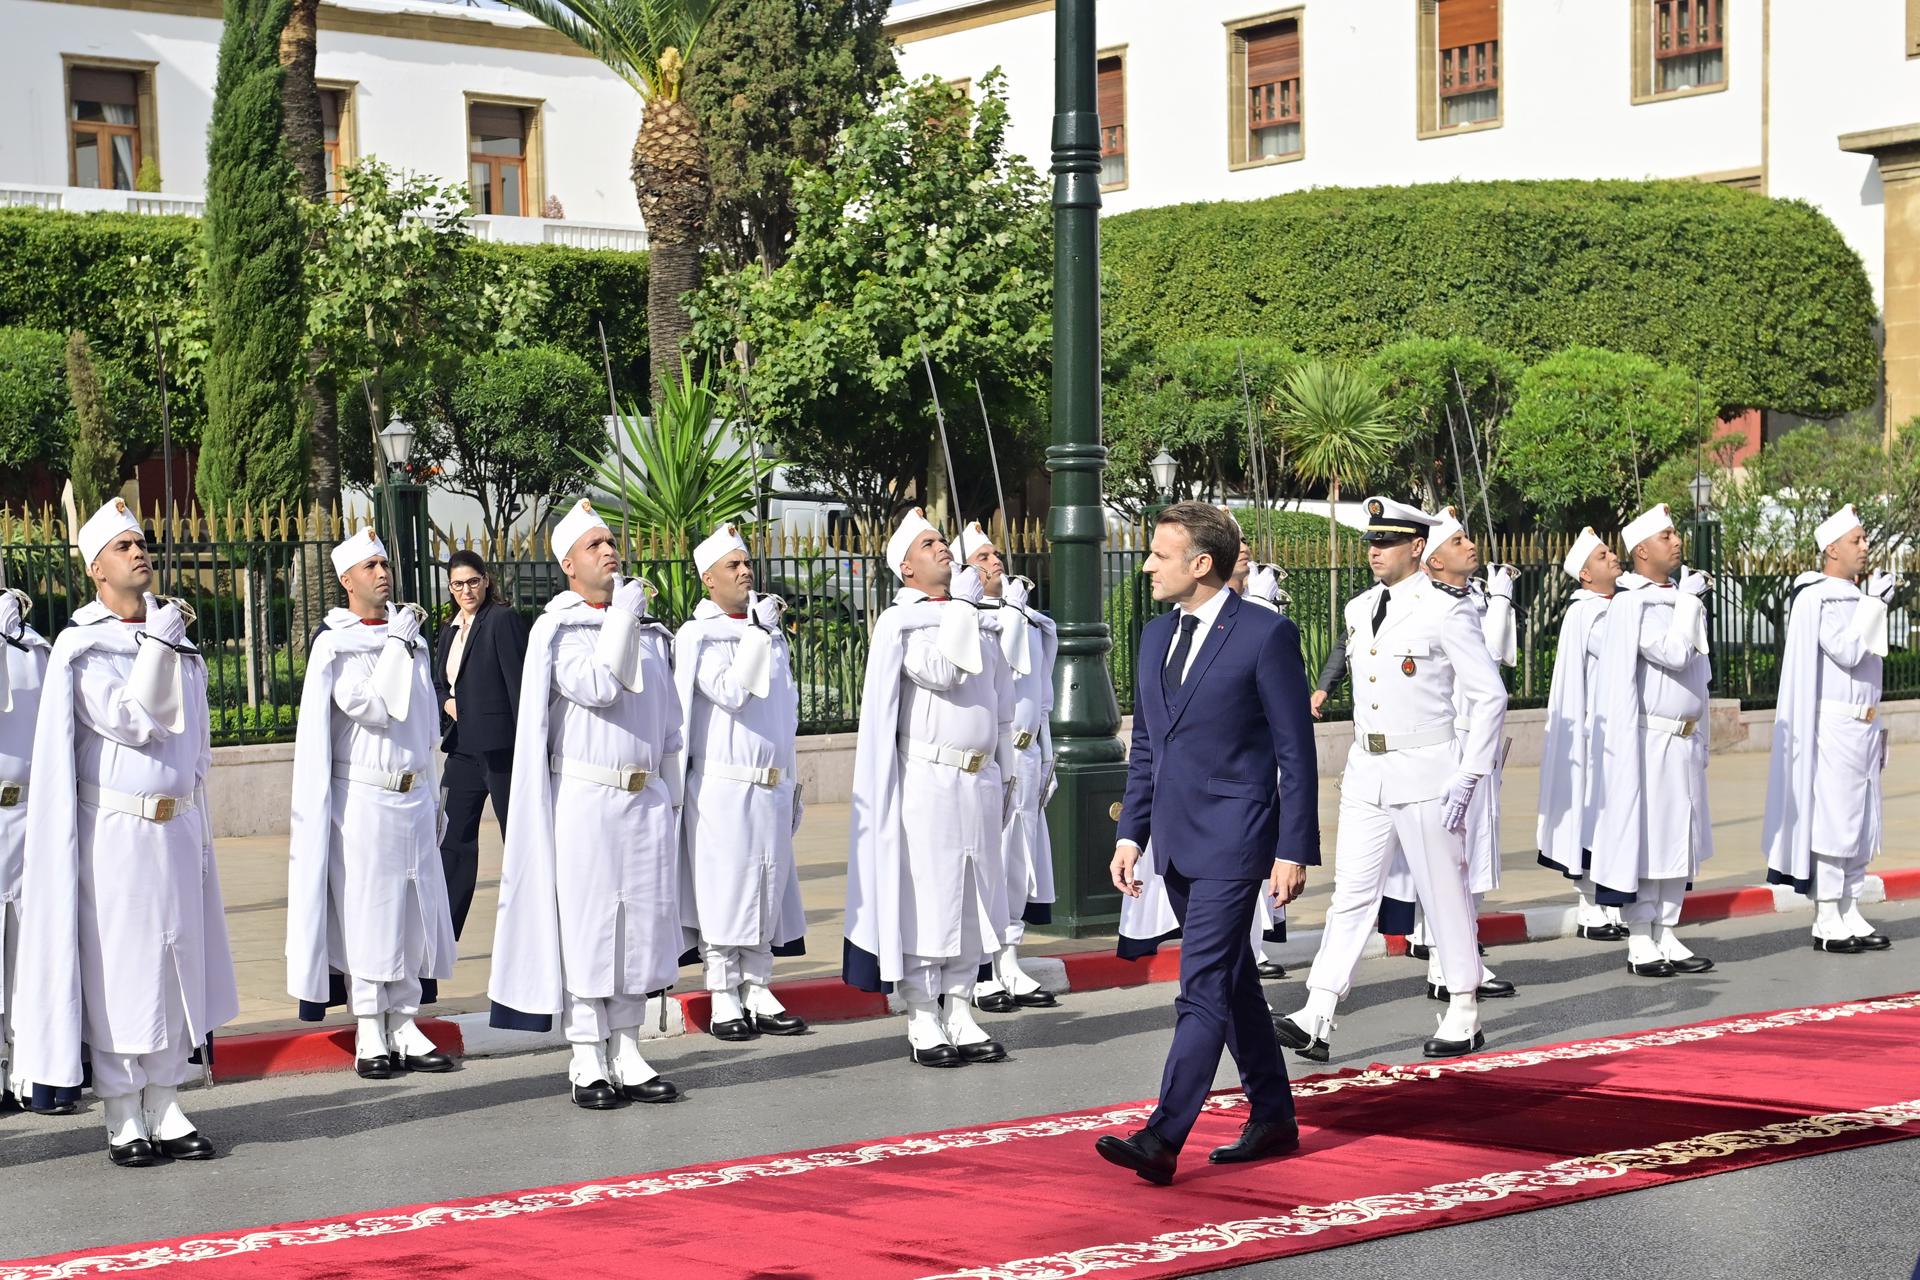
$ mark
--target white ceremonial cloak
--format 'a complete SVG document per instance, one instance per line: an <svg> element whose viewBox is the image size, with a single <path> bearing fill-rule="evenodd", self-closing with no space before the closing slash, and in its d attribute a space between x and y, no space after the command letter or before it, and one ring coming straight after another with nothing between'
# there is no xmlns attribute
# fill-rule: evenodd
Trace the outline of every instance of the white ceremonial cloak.
<svg viewBox="0 0 1920 1280"><path fill-rule="evenodd" d="M683 925L711 946L756 948L772 945L781 955L803 954L806 923L793 847L799 693L792 676L790 647L783 631L773 630L767 697L753 697L727 674L749 619L733 619L710 600L703 600L675 636L674 674L686 736L688 774L681 826L680 910ZM709 761L739 768L779 770L779 782L773 786L715 775L701 767Z"/></svg>
<svg viewBox="0 0 1920 1280"><path fill-rule="evenodd" d="M32 627L25 627L19 641L0 640L0 661L5 661L11 707L0 711L0 787L11 784L27 787L18 803L0 808L0 1024L6 1019L11 981L6 958L18 946L17 922L26 834L26 803L36 720L51 646Z"/></svg>
<svg viewBox="0 0 1920 1280"><path fill-rule="evenodd" d="M423 639L415 648L407 718L394 721L374 684L374 669L388 638L386 625L369 626L347 609L330 610L309 652L296 733L288 866L287 988L311 1021L341 997L334 974L375 982L450 978L456 958L449 903L439 851L438 714L430 667L430 647ZM341 763L391 774L416 773L411 790L401 792L333 776ZM418 932L408 929L409 917L419 920Z"/></svg>
<svg viewBox="0 0 1920 1280"><path fill-rule="evenodd" d="M211 762L206 667L198 653L181 656L184 732L171 733L128 692L138 624L126 624L96 600L79 609L52 647L36 725L22 886L22 925L15 1015L19 1075L43 1087L71 1087L80 1084L82 1041L98 1051L134 1057L170 1047L169 1006L182 1006L190 1040L196 1046L238 1014L237 991L206 810L205 776ZM195 798L195 806L163 823L81 802L76 789L82 782L128 793Z"/></svg>
<svg viewBox="0 0 1920 1280"><path fill-rule="evenodd" d="M682 750L683 736L671 662L671 634L657 622L644 621L640 638L642 692L629 692L595 656L605 612L568 590L556 596L530 630L524 670L489 994L494 1026L547 1031L569 995L585 999L648 996L673 984L684 945L678 901L678 818L660 768ZM644 769L653 774L641 792L626 792L553 769L554 756L606 769Z"/></svg>
<svg viewBox="0 0 1920 1280"><path fill-rule="evenodd" d="M1786 884L1811 897L1815 854L1848 861L1869 860L1879 849L1882 819L1881 773L1885 731L1876 719L1862 718L1879 703L1882 686L1885 604L1844 579L1809 573L1798 579L1781 664L1762 837L1770 883Z"/></svg>
<svg viewBox="0 0 1920 1280"><path fill-rule="evenodd" d="M1013 818L1003 830L1003 855L1008 881L1009 934L1015 924L1042 925L1051 924L1051 906L1056 897L1050 835L1045 809L1054 767L1050 720L1053 703L1053 673L1058 651L1058 631L1054 620L1037 610L1026 609L1028 624L1025 630L1029 671L1024 675L1012 673L1014 701L1012 728L1034 734L1030 745L1013 753L1016 764Z"/></svg>
<svg viewBox="0 0 1920 1280"><path fill-rule="evenodd" d="M850 828L843 981L860 989L885 992L904 975L905 955L979 963L999 949L999 922L1007 919L1005 879L1001 859L1002 781L995 750L1012 721L1011 673L999 648L990 613L983 610L980 674L964 674L937 651L934 640L943 609L974 607L963 601L936 602L909 587L876 620L870 643L857 742ZM898 742L902 737L986 755L978 773L904 755ZM986 928L981 956L960 956L968 864Z"/></svg>
<svg viewBox="0 0 1920 1280"><path fill-rule="evenodd" d="M1588 756L1593 817L1591 876L1596 885L1614 895L1633 895L1643 879L1693 879L1713 850L1707 791L1709 662L1673 624L1679 591L1632 574L1622 575L1611 603L1592 689ZM1684 737L1640 723L1646 715L1697 720L1693 734Z"/></svg>
<svg viewBox="0 0 1920 1280"><path fill-rule="evenodd" d="M1548 701L1537 810L1536 837L1540 860L1576 880L1585 874L1585 850L1591 847L1591 808L1588 802L1588 763L1591 681L1610 598L1581 588L1574 592L1561 624Z"/></svg>

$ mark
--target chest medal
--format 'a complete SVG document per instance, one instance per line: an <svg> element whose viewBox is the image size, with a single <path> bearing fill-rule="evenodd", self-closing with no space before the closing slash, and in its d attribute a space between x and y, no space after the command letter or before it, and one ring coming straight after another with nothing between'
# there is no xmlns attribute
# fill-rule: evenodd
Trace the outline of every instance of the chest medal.
<svg viewBox="0 0 1920 1280"><path fill-rule="evenodd" d="M1417 668L1413 657L1408 656L1403 659L1401 666L1402 673L1408 677L1413 677L1416 673Z"/></svg>

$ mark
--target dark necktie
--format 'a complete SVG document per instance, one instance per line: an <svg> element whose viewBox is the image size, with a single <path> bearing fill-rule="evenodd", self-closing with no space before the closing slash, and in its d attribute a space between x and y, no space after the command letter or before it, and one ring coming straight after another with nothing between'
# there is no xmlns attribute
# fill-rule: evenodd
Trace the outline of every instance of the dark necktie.
<svg viewBox="0 0 1920 1280"><path fill-rule="evenodd" d="M1390 598L1390 592L1383 588L1379 599L1372 617L1372 632L1378 634L1387 615Z"/></svg>
<svg viewBox="0 0 1920 1280"><path fill-rule="evenodd" d="M1169 659L1163 670L1163 693L1169 698L1183 684L1192 646L1193 635L1199 623L1198 616L1184 613L1179 620L1180 632Z"/></svg>

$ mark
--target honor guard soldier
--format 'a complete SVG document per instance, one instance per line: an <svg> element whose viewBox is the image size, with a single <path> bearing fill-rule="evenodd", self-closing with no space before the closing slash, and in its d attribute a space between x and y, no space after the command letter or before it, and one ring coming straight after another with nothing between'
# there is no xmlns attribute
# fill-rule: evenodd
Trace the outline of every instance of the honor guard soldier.
<svg viewBox="0 0 1920 1280"><path fill-rule="evenodd" d="M0 588L0 681L5 681L0 691L0 1112L16 1109L24 1092L24 1081L16 1079L13 1025L14 994L20 925L20 890L25 844L26 802L36 719L50 650L48 642L25 620L33 601L19 590Z"/></svg>
<svg viewBox="0 0 1920 1280"><path fill-rule="evenodd" d="M1419 900L1424 905L1449 1003L1436 1033L1423 1047L1428 1057L1458 1056L1483 1046L1477 991L1481 973L1463 830L1474 792L1494 768L1508 698L1475 609L1461 596L1441 591L1420 571L1434 517L1405 504L1374 496L1368 499L1368 558L1377 583L1346 606L1347 647L1355 691L1354 743L1343 775L1333 897L1304 1008L1275 1023L1281 1041L1311 1060L1327 1061L1335 1008L1348 990L1363 947L1373 928L1393 857L1404 852ZM1464 738L1455 720L1466 721Z"/></svg>
<svg viewBox="0 0 1920 1280"><path fill-rule="evenodd" d="M1889 637L1887 617L1897 580L1884 570L1868 576L1870 546L1859 516L1850 504L1821 523L1814 534L1822 569L1797 578L1781 667L1763 834L1769 883L1789 885L1814 900L1813 947L1820 951L1845 954L1888 949L1892 943L1863 919L1858 903L1866 868L1880 847L1882 835L1882 773L1886 764L1888 734L1876 720Z"/></svg>

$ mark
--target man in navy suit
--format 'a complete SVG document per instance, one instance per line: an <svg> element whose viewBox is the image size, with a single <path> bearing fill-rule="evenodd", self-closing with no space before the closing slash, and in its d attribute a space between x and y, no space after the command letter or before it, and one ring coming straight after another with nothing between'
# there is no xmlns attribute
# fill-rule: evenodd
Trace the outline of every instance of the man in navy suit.
<svg viewBox="0 0 1920 1280"><path fill-rule="evenodd" d="M1165 1065L1158 1107L1145 1127L1126 1138L1102 1136L1095 1145L1103 1157L1156 1184L1167 1185L1216 1073L1223 1048L1233 1054L1249 1101L1250 1115L1239 1139L1210 1153L1215 1164L1257 1160L1297 1150L1298 1134L1285 1067L1246 939L1261 890L1283 905L1302 893L1307 865L1318 865L1317 772L1304 668L1296 626L1282 615L1247 606L1225 585L1237 558L1240 533L1230 517L1205 503L1181 502L1160 514L1144 567L1156 600L1176 607L1148 624L1141 635L1129 776L1110 875L1121 894L1140 894L1133 867L1150 836L1183 934L1174 1040Z"/></svg>

